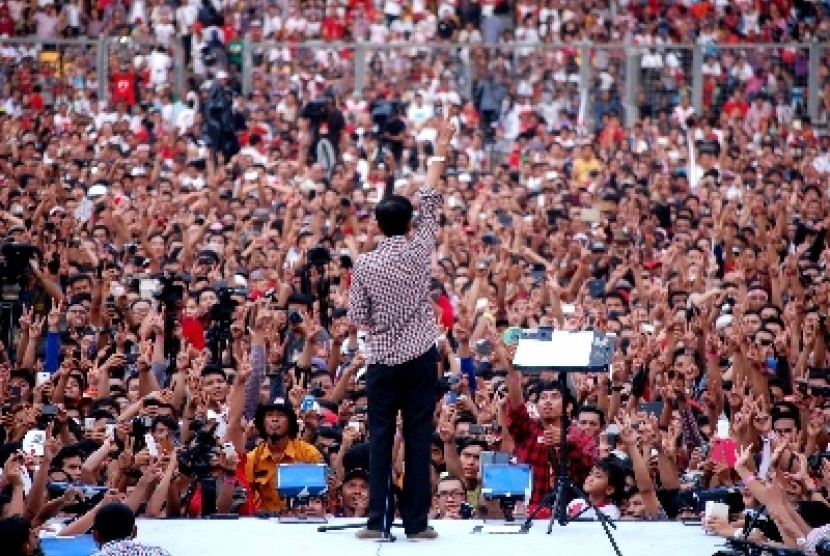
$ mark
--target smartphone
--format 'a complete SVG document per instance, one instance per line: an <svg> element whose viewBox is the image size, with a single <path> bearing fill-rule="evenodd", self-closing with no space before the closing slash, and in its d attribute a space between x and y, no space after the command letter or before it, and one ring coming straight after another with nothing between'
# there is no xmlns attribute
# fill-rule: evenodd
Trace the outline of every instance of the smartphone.
<svg viewBox="0 0 830 556"><path fill-rule="evenodd" d="M355 432L360 433L361 429L361 425L360 421L354 420L350 420L347 426L355 431Z"/></svg>
<svg viewBox="0 0 830 556"><path fill-rule="evenodd" d="M726 465L730 468L734 468L736 461L736 449L737 445L736 441L730 438L714 438L712 442L710 457L714 462Z"/></svg>
<svg viewBox="0 0 830 556"><path fill-rule="evenodd" d="M476 342L475 346L475 350L478 355L482 357L490 356L493 352L493 347L489 340L485 339L481 339Z"/></svg>
<svg viewBox="0 0 830 556"><path fill-rule="evenodd" d="M139 282L139 295L141 299L146 300L152 300L155 292L158 289L159 283L156 279L148 279L142 278Z"/></svg>
<svg viewBox="0 0 830 556"><path fill-rule="evenodd" d="M223 451L226 457L231 458L235 456L236 452L236 450L233 444L234 443L227 442L223 444Z"/></svg>
<svg viewBox="0 0 830 556"><path fill-rule="evenodd" d="M43 430L30 430L25 435L22 442L22 448L25 455L42 456L44 452L43 449L46 438L46 432Z"/></svg>
<svg viewBox="0 0 830 556"><path fill-rule="evenodd" d="M36 376L36 387L39 387L49 382L51 378L51 374L48 372L38 372Z"/></svg>
<svg viewBox="0 0 830 556"><path fill-rule="evenodd" d="M603 299L605 295L606 281L601 279L590 279L587 283L589 295L594 299Z"/></svg>
<svg viewBox="0 0 830 556"><path fill-rule="evenodd" d="M85 430L90 431L94 428L95 424L95 418L92 417L88 417L84 419L84 426Z"/></svg>
<svg viewBox="0 0 830 556"><path fill-rule="evenodd" d="M446 402L450 405L455 405L458 401L458 394L456 391L452 390L447 393L446 398Z"/></svg>
<svg viewBox="0 0 830 556"><path fill-rule="evenodd" d="M315 397L311 395L307 395L303 398L300 409L302 413L306 413L312 410L316 401Z"/></svg>
<svg viewBox="0 0 830 556"><path fill-rule="evenodd" d="M115 440L116 436L116 423L109 423L109 421L106 425L106 431L107 437L111 439L111 440Z"/></svg>
<svg viewBox="0 0 830 556"><path fill-rule="evenodd" d="M601 219L599 208L582 208L580 214L580 220L587 223L599 223Z"/></svg>
<svg viewBox="0 0 830 556"><path fill-rule="evenodd" d="M156 458L159 456L158 448L154 438L151 433L146 433L144 436L145 444L151 457Z"/></svg>

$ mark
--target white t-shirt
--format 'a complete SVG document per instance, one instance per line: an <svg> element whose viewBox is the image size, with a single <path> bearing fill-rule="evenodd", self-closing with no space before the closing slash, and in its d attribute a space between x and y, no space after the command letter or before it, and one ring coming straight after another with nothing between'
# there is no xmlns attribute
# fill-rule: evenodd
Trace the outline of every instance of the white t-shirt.
<svg viewBox="0 0 830 556"><path fill-rule="evenodd" d="M168 71L172 66L172 60L166 53L155 51L148 56L147 61L150 71L151 83L155 85L163 84L168 82Z"/></svg>
<svg viewBox="0 0 830 556"><path fill-rule="evenodd" d="M597 519L594 509L590 508L584 499L579 498L570 502L567 507L567 513L569 517L573 518L577 517L587 519ZM617 520L621 518L621 513L618 507L611 503L597 507L602 513L612 520Z"/></svg>

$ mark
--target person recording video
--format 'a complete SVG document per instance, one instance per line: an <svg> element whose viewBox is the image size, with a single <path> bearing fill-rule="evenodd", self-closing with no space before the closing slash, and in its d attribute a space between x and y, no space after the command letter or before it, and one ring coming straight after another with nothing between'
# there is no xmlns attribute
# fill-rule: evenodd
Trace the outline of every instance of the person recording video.
<svg viewBox="0 0 830 556"><path fill-rule="evenodd" d="M369 346L367 378L368 412L370 447L370 498L367 528L358 532L358 539L378 539L389 533L394 512L390 502L392 455L398 412L402 413L406 473L399 503L405 531L409 538L432 539L438 535L426 523L431 502L430 481L431 429L435 403L434 396L437 380L437 351L435 344L438 334L433 311L429 301L431 259L438 228L438 211L441 205L441 195L435 190L455 128L445 121L438 133L436 153L428 171L424 187L420 190L419 218L413 222L413 205L406 197L395 195L386 196L376 207L375 214L379 227L385 238L374 251L358 258L354 269L353 284L349 291L349 317L352 322L367 329Z"/></svg>

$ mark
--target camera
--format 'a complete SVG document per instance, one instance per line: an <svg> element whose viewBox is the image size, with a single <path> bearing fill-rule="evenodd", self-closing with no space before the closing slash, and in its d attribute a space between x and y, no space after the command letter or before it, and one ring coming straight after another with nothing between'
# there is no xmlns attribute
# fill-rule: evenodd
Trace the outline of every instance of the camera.
<svg viewBox="0 0 830 556"><path fill-rule="evenodd" d="M744 504L742 495L740 489L736 488L716 488L707 490L697 490L682 492L677 497L678 508L689 510L696 513L703 512L707 501L713 501L723 503L729 505L729 514L736 514L740 512L744 509Z"/></svg>
<svg viewBox="0 0 830 556"><path fill-rule="evenodd" d="M830 452L822 452L816 453L808 457L807 462L811 470L818 473L821 469L822 463L825 459L830 459Z"/></svg>
<svg viewBox="0 0 830 556"><path fill-rule="evenodd" d="M42 406L40 415L37 420L37 425L39 429L44 430L57 418L59 412L59 408L53 404L48 404L43 406Z"/></svg>
<svg viewBox="0 0 830 556"><path fill-rule="evenodd" d="M184 285L176 282L186 282L185 277L173 275L158 275L156 277L160 283L160 287L154 295L155 299L159 300L164 304L166 308L175 308L180 304L184 296Z"/></svg>
<svg viewBox="0 0 830 556"><path fill-rule="evenodd" d="M20 293L20 288L31 273L30 260L41 255L41 251L36 247L28 244L8 242L3 244L0 250L2 254L2 261L0 261L0 285L2 289L0 297L4 301L18 301Z"/></svg>
<svg viewBox="0 0 830 556"><path fill-rule="evenodd" d="M384 132L386 125L392 117L398 110L398 103L387 100L375 100L370 106L370 112L372 120L376 127L375 129L377 134L381 134Z"/></svg>
<svg viewBox="0 0 830 556"><path fill-rule="evenodd" d="M213 456L217 446L215 432L218 423L207 426L205 422L197 420L191 424L195 433L189 445L178 454L179 471L183 474L195 478L201 478L210 475L213 468Z"/></svg>
<svg viewBox="0 0 830 556"><path fill-rule="evenodd" d="M91 485L74 484L66 482L52 482L47 485L47 491L50 499L55 499L63 496L71 488L78 489L81 493L83 499L72 504L66 505L62 507L61 511L70 514L83 514L95 507L101 500L107 491L107 487Z"/></svg>
<svg viewBox="0 0 830 556"><path fill-rule="evenodd" d="M327 106L329 101L325 98L318 98L310 101L303 107L300 116L309 120L312 126L319 126L328 114Z"/></svg>
<svg viewBox="0 0 830 556"><path fill-rule="evenodd" d="M297 311L293 310L288 313L288 323L293 327L301 325L303 321L303 316Z"/></svg>

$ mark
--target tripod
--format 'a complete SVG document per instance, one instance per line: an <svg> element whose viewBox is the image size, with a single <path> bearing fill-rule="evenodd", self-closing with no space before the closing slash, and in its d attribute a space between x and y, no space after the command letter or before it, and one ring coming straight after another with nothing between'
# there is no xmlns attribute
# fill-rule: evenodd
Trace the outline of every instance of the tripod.
<svg viewBox="0 0 830 556"><path fill-rule="evenodd" d="M567 472L567 446L568 420L564 411L566 407L567 391L566 373L560 371L557 383L563 402L563 415L561 419L561 444L558 455L557 472L554 486L544 497L536 508L528 516L521 528L521 532L528 532L532 525L533 520L543 507L551 509L551 517L548 524L547 534L551 534L554 522L558 522L560 526L565 526L571 521L576 519L589 509L592 509L600 522L617 556L623 556L611 532L611 528L616 529L616 525L599 509L592 503L586 493L571 480ZM567 507L570 494L583 499L587 503L587 507L574 517L568 516Z"/></svg>

